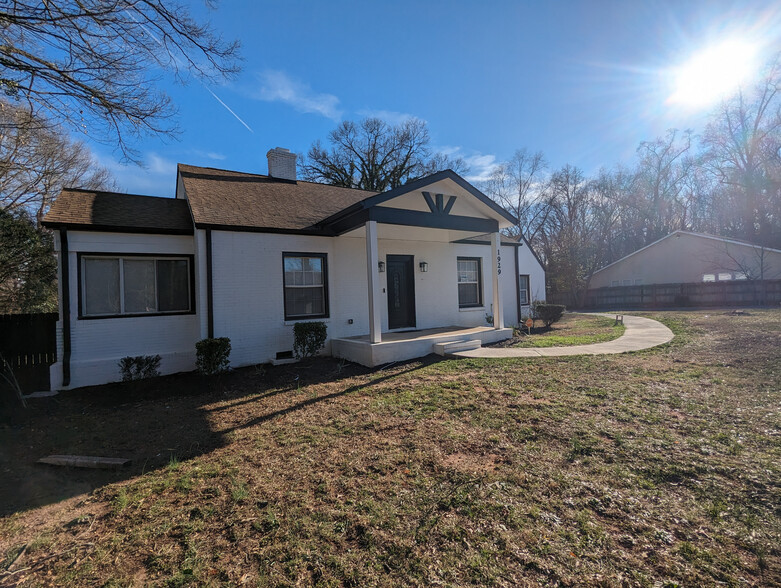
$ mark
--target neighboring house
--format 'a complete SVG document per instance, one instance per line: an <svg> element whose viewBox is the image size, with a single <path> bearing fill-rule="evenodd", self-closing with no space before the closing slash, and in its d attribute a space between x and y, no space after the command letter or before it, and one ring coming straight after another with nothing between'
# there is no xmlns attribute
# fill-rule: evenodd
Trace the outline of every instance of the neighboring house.
<svg viewBox="0 0 781 588"><path fill-rule="evenodd" d="M592 275L589 288L594 289L605 287L725 281L732 280L781 279L781 250L762 247L742 241L705 234L679 230L647 246L640 249L597 271Z"/></svg>
<svg viewBox="0 0 781 588"><path fill-rule="evenodd" d="M60 317L58 324L58 362L50 369L53 389L99 384L119 379L118 361L125 356L160 354L163 374L194 369L195 342L206 337L230 337L232 345L231 364L238 367L291 358L295 321L325 320L329 337L325 352L370 366L425 355L451 341L490 342L509 337L531 301L545 297L545 272L527 243L500 237L499 231L516 222L512 216L455 173L447 170L380 194L296 180L295 154L279 148L269 151L269 176L182 165L178 166L175 199L65 189L43 221L55 233L59 261Z"/></svg>

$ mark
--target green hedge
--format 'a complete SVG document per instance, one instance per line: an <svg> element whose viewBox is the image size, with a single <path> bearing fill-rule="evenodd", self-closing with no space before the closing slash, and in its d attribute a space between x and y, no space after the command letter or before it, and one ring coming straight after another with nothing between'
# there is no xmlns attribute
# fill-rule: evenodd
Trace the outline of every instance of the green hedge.
<svg viewBox="0 0 781 588"><path fill-rule="evenodd" d="M207 375L211 375L228 371L230 363L229 358L231 350L230 338L225 337L218 338L206 338L196 343L196 368L202 374Z"/></svg>
<svg viewBox="0 0 781 588"><path fill-rule="evenodd" d="M314 322L303 322L295 323L294 328L294 353L297 358L304 358L313 356L324 347L327 337L327 327L325 323L320 321Z"/></svg>
<svg viewBox="0 0 781 588"><path fill-rule="evenodd" d="M564 305L541 303L535 303L532 308L533 315L534 319L542 321L545 327L549 327L554 323L561 319L563 314L566 309Z"/></svg>

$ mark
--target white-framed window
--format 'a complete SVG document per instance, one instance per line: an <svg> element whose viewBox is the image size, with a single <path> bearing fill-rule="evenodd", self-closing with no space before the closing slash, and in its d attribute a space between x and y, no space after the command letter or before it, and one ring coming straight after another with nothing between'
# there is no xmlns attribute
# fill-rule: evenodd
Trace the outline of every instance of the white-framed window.
<svg viewBox="0 0 781 588"><path fill-rule="evenodd" d="M747 279L747 275L743 272L737 272L736 271L734 280L745 280Z"/></svg>
<svg viewBox="0 0 781 588"><path fill-rule="evenodd" d="M328 318L327 273L327 255L320 253L301 253L287 252L283 253L284 305L285 320L324 318Z"/></svg>
<svg viewBox="0 0 781 588"><path fill-rule="evenodd" d="M715 274L703 274L702 279L703 282L715 282L716 278Z"/></svg>
<svg viewBox="0 0 781 588"><path fill-rule="evenodd" d="M623 286L631 286L632 284L632 280L630 279L624 279L622 283Z"/></svg>
<svg viewBox="0 0 781 588"><path fill-rule="evenodd" d="M732 280L732 274L728 272L722 272L718 274L718 281L728 281Z"/></svg>
<svg viewBox="0 0 781 588"><path fill-rule="evenodd" d="M188 313L193 311L191 256L157 256L118 254L79 254L79 302L80 316L86 318L98 318L160 314Z"/></svg>
<svg viewBox="0 0 781 588"><path fill-rule="evenodd" d="M530 275L519 275L519 297L521 305L528 305L530 302Z"/></svg>
<svg viewBox="0 0 781 588"><path fill-rule="evenodd" d="M458 286L458 299L460 308L478 307L482 306L482 285L481 258L469 257L457 257L457 264Z"/></svg>
<svg viewBox="0 0 781 588"><path fill-rule="evenodd" d="M611 283L611 287L616 287L620 286L620 281L618 280L612 280Z"/></svg>
<svg viewBox="0 0 781 588"><path fill-rule="evenodd" d="M634 279L634 284L635 286L639 285L643 285L643 280L641 279Z"/></svg>

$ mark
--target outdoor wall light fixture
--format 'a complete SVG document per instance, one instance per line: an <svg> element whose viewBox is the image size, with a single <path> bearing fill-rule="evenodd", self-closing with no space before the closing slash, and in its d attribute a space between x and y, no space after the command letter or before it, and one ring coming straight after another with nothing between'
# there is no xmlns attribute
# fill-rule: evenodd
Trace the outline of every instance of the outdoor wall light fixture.
<svg viewBox="0 0 781 588"><path fill-rule="evenodd" d="M421 261L419 264L420 271L423 272L427 272L428 270L428 263L424 261Z"/></svg>
<svg viewBox="0 0 781 588"><path fill-rule="evenodd" d="M385 271L385 262L383 261L379 261L378 264L378 272L380 273L384 273Z"/></svg>

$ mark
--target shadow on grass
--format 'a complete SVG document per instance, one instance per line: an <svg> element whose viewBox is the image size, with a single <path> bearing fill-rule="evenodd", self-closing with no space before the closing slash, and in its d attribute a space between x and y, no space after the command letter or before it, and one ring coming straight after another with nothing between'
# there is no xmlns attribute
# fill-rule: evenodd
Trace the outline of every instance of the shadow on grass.
<svg viewBox="0 0 781 588"><path fill-rule="evenodd" d="M227 435L232 431L259 425L277 417L346 395L432 363L434 358L397 365L387 372L373 370L354 364L343 364L328 358L319 358L307 363L276 367L244 368L211 379L192 374L180 374L139 382L91 387L65 392L50 398L33 399L28 410L6 410L0 413L0 517L49 504L89 492L104 485L128 479L165 466L173 459L184 460L208 453L227 444ZM117 470L98 470L50 466L36 463L39 458L53 454L67 454L125 458L133 460L128 467ZM326 394L301 400L300 389L315 385L327 385ZM344 381L361 376L359 383Z"/></svg>

